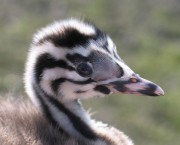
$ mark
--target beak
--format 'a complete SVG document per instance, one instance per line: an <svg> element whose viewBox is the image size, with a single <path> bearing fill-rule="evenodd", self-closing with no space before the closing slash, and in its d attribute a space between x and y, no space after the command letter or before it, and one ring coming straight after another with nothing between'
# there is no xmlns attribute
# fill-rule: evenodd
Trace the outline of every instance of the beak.
<svg viewBox="0 0 180 145"><path fill-rule="evenodd" d="M140 77L141 76L133 74L130 78L123 79L123 80L119 78L120 79L109 80L108 82L104 82L101 84L103 84L110 89L112 93L121 93L119 92L126 94L134 94L150 96L164 96L164 92L161 87L154 83L150 81Z"/></svg>

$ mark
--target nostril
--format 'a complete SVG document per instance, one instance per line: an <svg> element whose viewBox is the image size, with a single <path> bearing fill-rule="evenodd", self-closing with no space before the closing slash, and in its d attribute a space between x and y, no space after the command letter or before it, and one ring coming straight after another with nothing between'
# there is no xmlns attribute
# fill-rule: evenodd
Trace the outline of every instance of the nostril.
<svg viewBox="0 0 180 145"><path fill-rule="evenodd" d="M131 83L137 83L138 82L137 78L133 77L131 77L130 80Z"/></svg>

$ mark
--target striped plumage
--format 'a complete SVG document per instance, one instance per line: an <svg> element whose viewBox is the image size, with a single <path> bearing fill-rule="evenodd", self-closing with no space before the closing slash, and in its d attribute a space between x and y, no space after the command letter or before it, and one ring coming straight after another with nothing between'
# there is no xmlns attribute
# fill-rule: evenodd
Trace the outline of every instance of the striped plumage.
<svg viewBox="0 0 180 145"><path fill-rule="evenodd" d="M142 78L131 70L120 58L117 53L115 45L109 36L94 25L86 21L75 19L67 19L69 20L59 21L54 23L42 29L35 34L29 51L26 66L24 79L26 92L30 97L35 107L29 102L9 103L3 103L4 107L1 107L1 112L6 112L0 114L0 126L4 127L0 133L4 135L0 140L10 140L8 134L12 135L11 129L15 131L14 135L17 134L11 144L17 145L16 139L21 138L25 142L22 144L47 145L111 145L132 145L132 142L125 134L110 126L91 119L87 112L83 108L79 100L99 96L103 96L118 92L136 94L141 94L153 96L163 95L163 92L161 88L155 84ZM10 121L15 122L13 127L6 128L6 127ZM13 121L13 114L18 114ZM3 108L11 108L5 111ZM22 127L25 130L21 131ZM37 107L39 111L36 110Z"/></svg>

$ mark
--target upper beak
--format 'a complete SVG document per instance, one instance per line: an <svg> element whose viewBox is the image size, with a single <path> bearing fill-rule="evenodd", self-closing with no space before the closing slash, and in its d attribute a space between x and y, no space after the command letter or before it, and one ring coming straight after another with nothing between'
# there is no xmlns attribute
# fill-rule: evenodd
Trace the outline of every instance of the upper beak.
<svg viewBox="0 0 180 145"><path fill-rule="evenodd" d="M134 75L128 79L124 80L118 79L111 81L105 84L111 91L113 93L120 93L118 92L129 94L135 94L151 96L163 96L164 94L164 92L161 87L154 83L150 81L140 77L138 75Z"/></svg>

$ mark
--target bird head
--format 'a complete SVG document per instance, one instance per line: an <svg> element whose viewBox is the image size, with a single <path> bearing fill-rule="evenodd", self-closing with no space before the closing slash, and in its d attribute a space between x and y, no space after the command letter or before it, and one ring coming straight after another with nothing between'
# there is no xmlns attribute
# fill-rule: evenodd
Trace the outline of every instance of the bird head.
<svg viewBox="0 0 180 145"><path fill-rule="evenodd" d="M42 29L35 34L30 50L27 64L26 77L29 81L27 82L35 82L41 87L44 92L51 96L54 96L61 100L69 100L89 98L97 96L103 96L115 93L136 94L150 96L159 96L164 95L163 90L156 84L141 77L132 70L120 57L117 52L116 47L111 38L93 24L82 20L72 19L56 22ZM27 88L31 85L27 84Z"/></svg>

